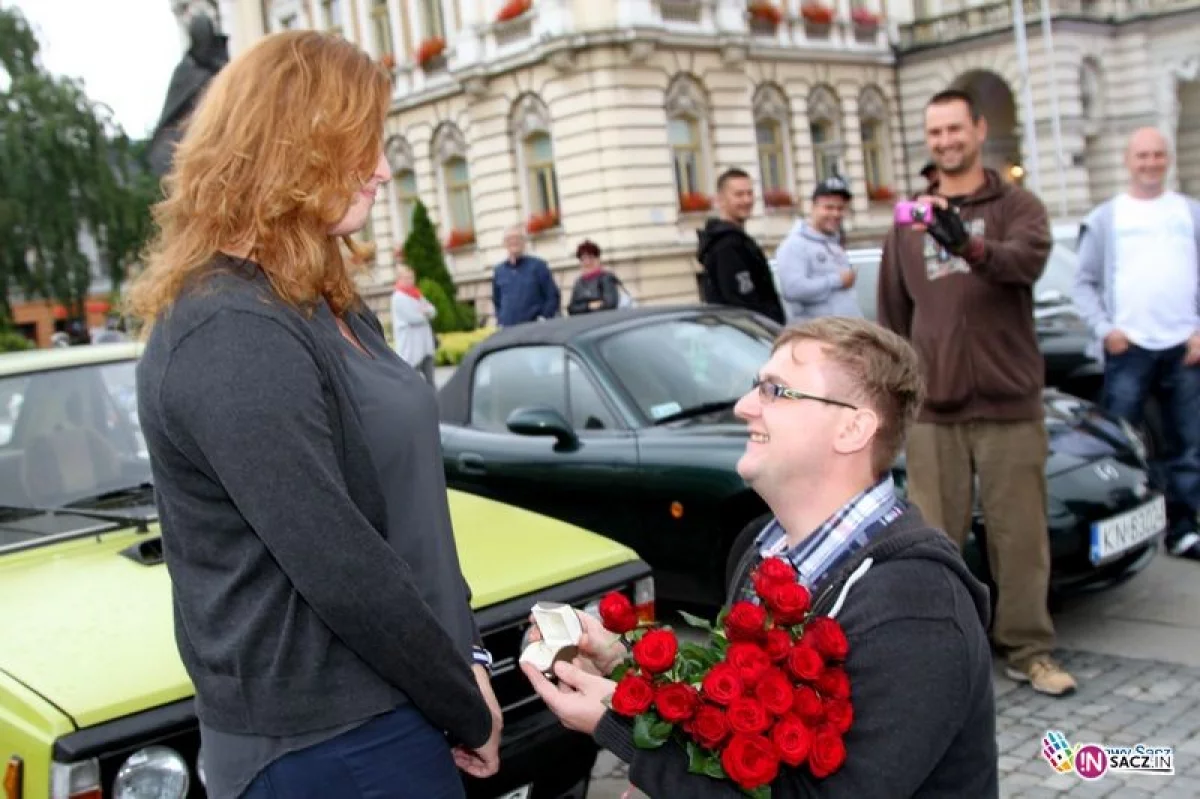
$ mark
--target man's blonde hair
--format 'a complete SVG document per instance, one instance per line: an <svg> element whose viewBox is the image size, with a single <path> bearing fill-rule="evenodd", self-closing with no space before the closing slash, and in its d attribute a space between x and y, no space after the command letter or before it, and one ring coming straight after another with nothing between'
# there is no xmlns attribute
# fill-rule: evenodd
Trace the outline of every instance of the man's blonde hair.
<svg viewBox="0 0 1200 799"><path fill-rule="evenodd" d="M870 321L845 317L822 317L785 328L776 339L772 352L803 341L820 343L827 359L837 366L841 373L832 381L846 392L846 396L836 398L868 406L878 415L880 424L873 443L872 464L875 473L881 476L887 473L904 444L907 433L923 402L925 389L916 352L902 337Z"/></svg>

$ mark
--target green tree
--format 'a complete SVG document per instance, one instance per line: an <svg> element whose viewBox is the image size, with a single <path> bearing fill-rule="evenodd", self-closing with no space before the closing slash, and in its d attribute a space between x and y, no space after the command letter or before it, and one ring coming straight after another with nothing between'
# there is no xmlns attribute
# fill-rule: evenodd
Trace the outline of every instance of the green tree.
<svg viewBox="0 0 1200 799"><path fill-rule="evenodd" d="M149 207L158 189L147 179L137 150L111 118L111 111L90 101L79 81L49 75L38 62L38 42L18 9L0 7L0 67L7 77L6 86L0 81L0 319L11 319L10 297L16 290L29 297L39 296L63 303L71 317L83 316L83 306L95 275L86 243L89 237L95 244L100 265L118 288L150 229Z"/></svg>
<svg viewBox="0 0 1200 799"><path fill-rule="evenodd" d="M434 329L438 332L474 329L475 317L473 309L466 305L455 301L456 288L445 263L443 249L424 203L418 201L414 207L411 229L403 247L405 261L413 270L423 294L439 310L434 322Z"/></svg>

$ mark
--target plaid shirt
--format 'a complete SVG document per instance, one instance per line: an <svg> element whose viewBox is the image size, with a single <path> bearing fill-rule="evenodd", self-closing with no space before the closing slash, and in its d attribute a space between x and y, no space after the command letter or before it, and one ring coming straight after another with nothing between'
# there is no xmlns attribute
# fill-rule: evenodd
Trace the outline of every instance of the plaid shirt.
<svg viewBox="0 0 1200 799"><path fill-rule="evenodd" d="M760 558L783 557L796 569L800 582L811 590L827 574L832 572L853 553L866 545L877 532L898 518L904 510L904 505L896 497L893 479L890 474L870 488L856 496L817 528L813 533L791 549L787 548L787 534L777 519L773 519L755 539ZM753 597L753 588L747 579L740 592L744 598Z"/></svg>

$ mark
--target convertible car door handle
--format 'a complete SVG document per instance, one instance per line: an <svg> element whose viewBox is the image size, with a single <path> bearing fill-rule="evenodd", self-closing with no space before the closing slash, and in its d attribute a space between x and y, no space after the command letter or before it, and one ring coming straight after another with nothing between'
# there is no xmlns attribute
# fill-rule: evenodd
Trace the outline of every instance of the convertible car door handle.
<svg viewBox="0 0 1200 799"><path fill-rule="evenodd" d="M485 474L486 470L484 458L480 455L472 453L460 454L457 460L460 471L467 474Z"/></svg>

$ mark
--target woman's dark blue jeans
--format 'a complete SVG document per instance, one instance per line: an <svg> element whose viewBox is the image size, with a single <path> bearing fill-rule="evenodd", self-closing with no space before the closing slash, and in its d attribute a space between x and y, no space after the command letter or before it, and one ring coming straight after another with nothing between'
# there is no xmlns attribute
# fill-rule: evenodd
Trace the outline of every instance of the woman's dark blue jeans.
<svg viewBox="0 0 1200 799"><path fill-rule="evenodd" d="M412 705L405 705L318 745L290 753L275 761L260 773L243 795L243 799L422 799L463 799L465 791L447 739Z"/></svg>
<svg viewBox="0 0 1200 799"><path fill-rule="evenodd" d="M1136 425L1143 421L1145 403L1150 396L1155 398L1161 410L1166 453L1170 460L1162 465L1168 484L1168 502L1194 517L1200 509L1200 365L1185 366L1186 344L1162 350L1150 350L1133 345L1120 355L1106 355L1103 403L1106 410Z"/></svg>

